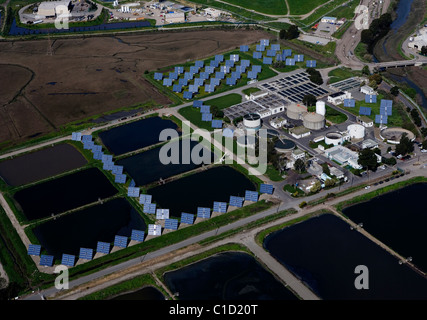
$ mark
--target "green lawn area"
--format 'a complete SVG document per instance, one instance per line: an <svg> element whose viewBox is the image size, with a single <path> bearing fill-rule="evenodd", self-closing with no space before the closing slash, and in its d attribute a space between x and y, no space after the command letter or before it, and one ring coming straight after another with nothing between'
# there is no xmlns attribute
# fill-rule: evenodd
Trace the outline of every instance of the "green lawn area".
<svg viewBox="0 0 427 320"><path fill-rule="evenodd" d="M277 169L273 167L274 166L270 164L267 166L267 170L265 174L271 181L280 181L284 180Z"/></svg>
<svg viewBox="0 0 427 320"><path fill-rule="evenodd" d="M322 4L325 3L325 0L287 0L289 5L291 15L301 15L309 13L312 10Z"/></svg>
<svg viewBox="0 0 427 320"><path fill-rule="evenodd" d="M193 124L202 129L205 129L211 131L215 130L211 126L211 122L206 122L202 120L201 114L199 109L192 106L188 106L180 109L178 112ZM232 105L240 103L242 99L241 95L237 94L231 94L220 97L208 100L204 102L204 105L208 105L212 107L215 106L219 108L219 109L223 109L228 107Z"/></svg>
<svg viewBox="0 0 427 320"><path fill-rule="evenodd" d="M254 93L262 90L256 87L251 87L249 88L248 88L242 91L245 94L249 96L252 93Z"/></svg>
<svg viewBox="0 0 427 320"><path fill-rule="evenodd" d="M355 76L361 76L361 71L356 71L349 68L341 67L343 68L337 68L329 72L328 76L330 77L329 82L330 83L332 84Z"/></svg>
<svg viewBox="0 0 427 320"><path fill-rule="evenodd" d="M291 185L288 184L283 187L283 190L288 192L291 193L292 196L296 197L301 196L305 194L302 190Z"/></svg>
<svg viewBox="0 0 427 320"><path fill-rule="evenodd" d="M294 39L290 41L294 43L297 45L304 46L310 49L315 51L320 54L326 57L333 57L335 52L336 46L336 42L332 41L325 45L324 46L311 43L299 40L300 39ZM317 60L317 68L326 68L331 66L311 57L307 55L305 55L305 60Z"/></svg>
<svg viewBox="0 0 427 320"><path fill-rule="evenodd" d="M325 117L326 119L334 124L339 124L344 122L347 120L347 116L344 114L328 106L326 106L326 115Z"/></svg>
<svg viewBox="0 0 427 320"><path fill-rule="evenodd" d="M291 25L291 24L283 22L270 22L266 23L266 25L272 28L280 30L284 29L287 30Z"/></svg>
<svg viewBox="0 0 427 320"><path fill-rule="evenodd" d="M319 20L326 15L331 16L331 13L335 12L336 9L342 7L340 6L348 0L335 0L318 9L311 15L305 19L300 21L307 26L311 26ZM324 0L316 0L312 1L308 0L288 0L290 7L292 2L297 6L299 5L301 8L305 6L307 11L302 14L307 13L318 6L322 4L328 2ZM291 7L291 14L296 14Z"/></svg>
<svg viewBox="0 0 427 320"><path fill-rule="evenodd" d="M226 2L243 7L249 9L254 10L261 13L275 15L283 15L287 14L287 8L284 0L223 0Z"/></svg>

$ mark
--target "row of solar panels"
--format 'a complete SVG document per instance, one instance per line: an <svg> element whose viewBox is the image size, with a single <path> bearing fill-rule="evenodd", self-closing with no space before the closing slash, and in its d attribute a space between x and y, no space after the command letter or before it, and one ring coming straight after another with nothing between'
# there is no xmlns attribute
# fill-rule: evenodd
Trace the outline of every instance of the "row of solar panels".
<svg viewBox="0 0 427 320"><path fill-rule="evenodd" d="M218 129L222 128L223 124L223 120L217 120L213 119L213 115L210 112L210 106L206 105L203 105L203 101L199 100L195 100L194 102L193 100L193 107L199 108L202 115L202 121L207 122L211 121L211 127L214 128Z"/></svg>

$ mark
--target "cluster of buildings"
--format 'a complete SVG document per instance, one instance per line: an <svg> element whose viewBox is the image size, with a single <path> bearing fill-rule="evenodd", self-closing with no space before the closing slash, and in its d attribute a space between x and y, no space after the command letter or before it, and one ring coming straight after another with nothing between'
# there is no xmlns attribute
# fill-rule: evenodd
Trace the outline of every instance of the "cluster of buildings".
<svg viewBox="0 0 427 320"><path fill-rule="evenodd" d="M36 14L36 19L56 18L57 16L61 14L70 13L72 9L72 4L70 0L61 0L59 1L45 1L40 3L34 10ZM68 12L63 12L63 8L67 8Z"/></svg>

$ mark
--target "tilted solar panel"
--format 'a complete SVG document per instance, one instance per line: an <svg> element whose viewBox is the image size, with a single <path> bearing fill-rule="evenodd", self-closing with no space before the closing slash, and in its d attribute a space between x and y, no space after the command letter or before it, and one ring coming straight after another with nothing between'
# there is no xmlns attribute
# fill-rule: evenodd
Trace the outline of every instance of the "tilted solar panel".
<svg viewBox="0 0 427 320"><path fill-rule="evenodd" d="M246 201L250 201L257 202L258 200L258 192L254 191L246 190L245 193L245 199Z"/></svg>
<svg viewBox="0 0 427 320"><path fill-rule="evenodd" d="M46 266L51 267L53 265L54 257L50 255L41 255L40 260L40 261L39 265L44 266Z"/></svg>
<svg viewBox="0 0 427 320"><path fill-rule="evenodd" d="M64 254L62 256L61 264L69 267L73 267L75 263L75 257L74 255Z"/></svg>
<svg viewBox="0 0 427 320"><path fill-rule="evenodd" d="M229 206L230 204L230 206L241 207L243 206L244 198L235 196L230 196Z"/></svg>
<svg viewBox="0 0 427 320"><path fill-rule="evenodd" d="M79 259L90 260L92 260L93 256L93 249L87 248L80 248L79 257Z"/></svg>
<svg viewBox="0 0 427 320"><path fill-rule="evenodd" d="M114 246L120 247L122 248L126 248L127 246L128 238L124 236L122 236L116 235L115 238L114 242Z"/></svg>
<svg viewBox="0 0 427 320"><path fill-rule="evenodd" d="M178 220L176 219L166 219L165 222L165 229L172 230L177 230L178 228Z"/></svg>
<svg viewBox="0 0 427 320"><path fill-rule="evenodd" d="M197 217L202 218L210 218L210 208L200 207L198 207L197 210Z"/></svg>
<svg viewBox="0 0 427 320"><path fill-rule="evenodd" d="M145 232L140 230L137 230L133 229L131 235L131 240L141 242L145 241L144 240Z"/></svg>
<svg viewBox="0 0 427 320"><path fill-rule="evenodd" d="M41 248L41 246L40 245L30 244L28 248L28 255L40 256Z"/></svg>
<svg viewBox="0 0 427 320"><path fill-rule="evenodd" d="M181 213L181 223L190 224L190 225L194 223L194 214L186 213L182 212L184 213Z"/></svg>
<svg viewBox="0 0 427 320"><path fill-rule="evenodd" d="M226 213L227 211L227 203L225 202L219 202L215 201L213 205L213 211L215 212L222 213Z"/></svg>
<svg viewBox="0 0 427 320"><path fill-rule="evenodd" d="M109 254L110 250L110 243L98 241L97 246L97 247L96 251L100 253L107 254Z"/></svg>
<svg viewBox="0 0 427 320"><path fill-rule="evenodd" d="M272 194L273 192L273 185L269 184L261 184L260 187L260 193Z"/></svg>

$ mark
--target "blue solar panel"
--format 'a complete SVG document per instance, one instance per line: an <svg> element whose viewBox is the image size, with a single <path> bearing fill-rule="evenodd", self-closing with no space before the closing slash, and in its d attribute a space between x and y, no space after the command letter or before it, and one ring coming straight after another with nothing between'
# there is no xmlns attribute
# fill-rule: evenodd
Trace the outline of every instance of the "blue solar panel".
<svg viewBox="0 0 427 320"><path fill-rule="evenodd" d="M188 100L191 99L192 99L193 95L193 93L186 91L183 93L183 98Z"/></svg>
<svg viewBox="0 0 427 320"><path fill-rule="evenodd" d="M136 185L135 181L132 179L129 185L129 187L135 187Z"/></svg>
<svg viewBox="0 0 427 320"><path fill-rule="evenodd" d="M315 68L317 66L317 62L314 60L307 60L306 65L307 68Z"/></svg>
<svg viewBox="0 0 427 320"><path fill-rule="evenodd" d="M263 39L261 40L260 41L260 45L268 46L270 42L269 41L268 39Z"/></svg>
<svg viewBox="0 0 427 320"><path fill-rule="evenodd" d="M393 106L393 102L392 100L388 100L382 99L381 102L380 106L382 106L380 107L386 106L391 108Z"/></svg>
<svg viewBox="0 0 427 320"><path fill-rule="evenodd" d="M102 152L102 146L94 144L93 145L91 149L92 152L95 153Z"/></svg>
<svg viewBox="0 0 427 320"><path fill-rule="evenodd" d="M361 106L359 110L359 114L361 115L365 115L367 116L371 115L371 108L369 107L365 107Z"/></svg>
<svg viewBox="0 0 427 320"><path fill-rule="evenodd" d="M200 75L200 79L204 79L205 80L209 79L210 76L208 72L201 72Z"/></svg>
<svg viewBox="0 0 427 320"><path fill-rule="evenodd" d="M229 73L231 69L230 66L221 66L220 68L220 72Z"/></svg>
<svg viewBox="0 0 427 320"><path fill-rule="evenodd" d="M83 148L86 150L91 150L94 146L94 142L92 141L87 141L83 142Z"/></svg>
<svg viewBox="0 0 427 320"><path fill-rule="evenodd" d="M263 59L263 63L266 64L270 65L271 63L272 65L272 58L268 57L264 57Z"/></svg>
<svg viewBox="0 0 427 320"><path fill-rule="evenodd" d="M175 80L178 79L178 73L174 72L169 74L169 79Z"/></svg>
<svg viewBox="0 0 427 320"><path fill-rule="evenodd" d="M375 95L365 95L365 103L377 103L377 96Z"/></svg>
<svg viewBox="0 0 427 320"><path fill-rule="evenodd" d="M304 60L304 55L299 54L301 55L296 55L294 56L294 60L297 62L303 62Z"/></svg>
<svg viewBox="0 0 427 320"><path fill-rule="evenodd" d="M180 74L184 72L184 67L182 66L178 66L176 67L175 68L175 73Z"/></svg>
<svg viewBox="0 0 427 320"><path fill-rule="evenodd" d="M156 212L156 219L162 219L162 220L170 218L169 217L169 209L157 209Z"/></svg>
<svg viewBox="0 0 427 320"><path fill-rule="evenodd" d="M388 119L387 115L381 114L380 115L376 115L375 118L375 123L380 124L387 124L388 120Z"/></svg>
<svg viewBox="0 0 427 320"><path fill-rule="evenodd" d="M82 134L79 132L73 132L72 135L72 141L81 141L82 137Z"/></svg>
<svg viewBox="0 0 427 320"><path fill-rule="evenodd" d="M109 171L113 171L112 170L114 166L114 163L112 162L107 162L103 164L103 170Z"/></svg>
<svg viewBox="0 0 427 320"><path fill-rule="evenodd" d="M290 66L295 66L295 59L287 58L285 62L285 65Z"/></svg>
<svg viewBox="0 0 427 320"><path fill-rule="evenodd" d="M172 84L173 80L168 78L164 78L166 79L163 79L163 85L166 86L172 86Z"/></svg>
<svg viewBox="0 0 427 320"><path fill-rule="evenodd" d="M223 126L222 120L212 120L212 128L222 128L222 124Z"/></svg>
<svg viewBox="0 0 427 320"><path fill-rule="evenodd" d="M194 81L194 85L197 86L203 86L205 80L200 78L195 78Z"/></svg>
<svg viewBox="0 0 427 320"><path fill-rule="evenodd" d="M179 84L177 85L173 85L173 92L175 92L179 93L183 90L182 89L183 86ZM182 80L184 79L179 79Z"/></svg>
<svg viewBox="0 0 427 320"><path fill-rule="evenodd" d="M152 201L152 195L145 194L141 194L139 199L139 203L142 204L150 204Z"/></svg>
<svg viewBox="0 0 427 320"><path fill-rule="evenodd" d="M93 249L87 248L80 248L79 257L79 259L90 260L92 260L93 256Z"/></svg>
<svg viewBox="0 0 427 320"><path fill-rule="evenodd" d="M198 207L197 210L197 217L202 218L210 218L210 208L200 207Z"/></svg>
<svg viewBox="0 0 427 320"><path fill-rule="evenodd" d="M212 114L210 113L202 113L202 121L208 122L212 121Z"/></svg>
<svg viewBox="0 0 427 320"><path fill-rule="evenodd" d="M234 67L235 63L234 61L230 60L226 60L225 63L225 65L231 68Z"/></svg>
<svg viewBox="0 0 427 320"><path fill-rule="evenodd" d="M209 74L211 74L215 72L215 67L213 66L206 66L205 68L205 72Z"/></svg>
<svg viewBox="0 0 427 320"><path fill-rule="evenodd" d="M181 78L178 80L178 84L182 86L187 86L188 84L189 79L185 78Z"/></svg>
<svg viewBox="0 0 427 320"><path fill-rule="evenodd" d="M224 213L228 212L227 211L227 203L225 202L217 202L215 201L213 205L213 212Z"/></svg>
<svg viewBox="0 0 427 320"><path fill-rule="evenodd" d="M265 51L265 46L263 45L256 45L256 52L261 52Z"/></svg>
<svg viewBox="0 0 427 320"><path fill-rule="evenodd" d="M380 114L382 115L391 116L392 114L392 108L390 107L380 107Z"/></svg>
<svg viewBox="0 0 427 320"><path fill-rule="evenodd" d="M245 67L249 67L250 65L250 60L244 59L242 61L241 59L240 65Z"/></svg>
<svg viewBox="0 0 427 320"><path fill-rule="evenodd" d="M75 263L75 257L74 255L64 254L63 253L61 264L69 267L73 267Z"/></svg>
<svg viewBox="0 0 427 320"><path fill-rule="evenodd" d="M245 73L246 71L246 67L244 66L236 66L236 72L242 74L240 73Z"/></svg>
<svg viewBox="0 0 427 320"><path fill-rule="evenodd" d="M131 197L139 197L140 193L140 189L136 187L129 187L128 190L128 196Z"/></svg>
<svg viewBox="0 0 427 320"><path fill-rule="evenodd" d="M262 53L260 52L255 51L257 52L253 52L253 58L256 59L261 59L262 57Z"/></svg>
<svg viewBox="0 0 427 320"><path fill-rule="evenodd" d="M234 71L236 72L232 72L231 75L232 78L240 79L241 77L241 73Z"/></svg>
<svg viewBox="0 0 427 320"><path fill-rule="evenodd" d="M212 67L217 68L219 66L220 62L215 60L211 60L209 65Z"/></svg>
<svg viewBox="0 0 427 320"><path fill-rule="evenodd" d="M103 242L99 241L97 244L97 248L96 251L100 253L109 254L110 250L110 243Z"/></svg>
<svg viewBox="0 0 427 320"><path fill-rule="evenodd" d="M162 80L163 78L163 74L161 73L155 73L154 75L154 79L157 80Z"/></svg>
<svg viewBox="0 0 427 320"><path fill-rule="evenodd" d="M143 208L143 212L149 214L156 214L156 205L155 203L152 203L148 204L144 204Z"/></svg>
<svg viewBox="0 0 427 320"><path fill-rule="evenodd" d="M206 84L204 89L205 91L206 92L211 93L215 91L215 86L210 84Z"/></svg>
<svg viewBox="0 0 427 320"><path fill-rule="evenodd" d="M292 56L292 50L290 49L284 49L282 52L282 54L285 58L288 57Z"/></svg>
<svg viewBox="0 0 427 320"><path fill-rule="evenodd" d="M349 107L354 108L355 106L355 100L353 99L344 99L344 107Z"/></svg>
<svg viewBox="0 0 427 320"><path fill-rule="evenodd" d="M260 193L272 194L273 192L273 185L267 184L261 184L260 187Z"/></svg>
<svg viewBox="0 0 427 320"><path fill-rule="evenodd" d="M225 77L225 73L223 72L216 72L215 77L218 79L224 79Z"/></svg>
<svg viewBox="0 0 427 320"><path fill-rule="evenodd" d="M266 56L269 57L275 57L276 55L276 51L274 50L269 49L271 50L267 50Z"/></svg>
<svg viewBox="0 0 427 320"><path fill-rule="evenodd" d="M115 176L115 181L116 183L125 184L126 182L126 175L124 174L119 174Z"/></svg>
<svg viewBox="0 0 427 320"><path fill-rule="evenodd" d="M234 134L234 130L230 128L225 128L223 131L223 135L224 137L233 138Z"/></svg>
<svg viewBox="0 0 427 320"><path fill-rule="evenodd" d="M203 113L210 113L210 106L206 105L202 105L200 109L200 112Z"/></svg>
<svg viewBox="0 0 427 320"><path fill-rule="evenodd" d="M40 265L43 266L49 266L49 267L53 265L54 257L50 255L41 255L40 261Z"/></svg>
<svg viewBox="0 0 427 320"><path fill-rule="evenodd" d="M230 206L241 207L243 206L244 198L242 197L230 196L229 206L230 204Z"/></svg>
<svg viewBox="0 0 427 320"><path fill-rule="evenodd" d="M81 141L84 142L92 141L92 135L83 135Z"/></svg>
<svg viewBox="0 0 427 320"><path fill-rule="evenodd" d="M194 223L194 214L185 213L181 213L181 223L190 224L190 225Z"/></svg>
<svg viewBox="0 0 427 320"><path fill-rule="evenodd" d="M28 255L30 255L39 256L41 251L41 247L40 245L30 244L28 248Z"/></svg>
<svg viewBox="0 0 427 320"><path fill-rule="evenodd" d="M240 47L240 51L243 52L248 52L249 50L249 46L247 45L241 45Z"/></svg>
<svg viewBox="0 0 427 320"><path fill-rule="evenodd" d="M280 49L280 44L272 44L271 47L272 50L279 51Z"/></svg>
<svg viewBox="0 0 427 320"><path fill-rule="evenodd" d="M211 80L210 84L214 86L218 86L219 85L221 80L216 78L211 78Z"/></svg>
<svg viewBox="0 0 427 320"><path fill-rule="evenodd" d="M127 246L128 238L124 236L122 236L116 235L115 238L114 242L114 246L120 247L122 248L126 248Z"/></svg>
<svg viewBox="0 0 427 320"><path fill-rule="evenodd" d="M102 157L104 153L102 152L95 152L93 156L93 159L96 160L102 160Z"/></svg>
<svg viewBox="0 0 427 320"><path fill-rule="evenodd" d="M137 230L133 229L131 235L131 240L141 242L145 241L144 240L145 232L140 230Z"/></svg>
<svg viewBox="0 0 427 320"><path fill-rule="evenodd" d="M258 200L258 192L254 191L246 190L245 193L245 199L246 201L250 201L257 202Z"/></svg>
<svg viewBox="0 0 427 320"><path fill-rule="evenodd" d="M227 78L226 80L226 84L229 85L233 86L236 85L237 79L235 78Z"/></svg>
<svg viewBox="0 0 427 320"><path fill-rule="evenodd" d="M221 62L224 61L224 55L220 54L221 55L215 55L215 61Z"/></svg>
<svg viewBox="0 0 427 320"><path fill-rule="evenodd" d="M113 157L114 156L105 154L101 157L103 158L101 159L104 164L107 163L112 162Z"/></svg>
<svg viewBox="0 0 427 320"><path fill-rule="evenodd" d="M252 67L252 71L256 72L257 73L261 72L262 68L262 66L260 65L253 65Z"/></svg>
<svg viewBox="0 0 427 320"><path fill-rule="evenodd" d="M231 54L229 59L231 60L229 61L233 61L235 62L239 61L240 58L238 54Z"/></svg>
<svg viewBox="0 0 427 320"><path fill-rule="evenodd" d="M195 61L195 66L199 68L205 67L204 66L204 62L202 61Z"/></svg>
<svg viewBox="0 0 427 320"><path fill-rule="evenodd" d="M250 79L256 79L257 77L257 72L253 71L249 71L247 77Z"/></svg>
<svg viewBox="0 0 427 320"><path fill-rule="evenodd" d="M118 165L114 165L112 169L112 173L116 175L120 175L123 174L123 166Z"/></svg>
<svg viewBox="0 0 427 320"><path fill-rule="evenodd" d="M193 74L198 73L200 68L200 67L195 66L191 66L190 69L190 73Z"/></svg>
<svg viewBox="0 0 427 320"><path fill-rule="evenodd" d="M203 105L203 101L199 100L194 100L193 103L193 107L199 108Z"/></svg>
<svg viewBox="0 0 427 320"><path fill-rule="evenodd" d="M173 230L177 230L178 228L178 220L176 219L166 219L165 222L165 229Z"/></svg>

